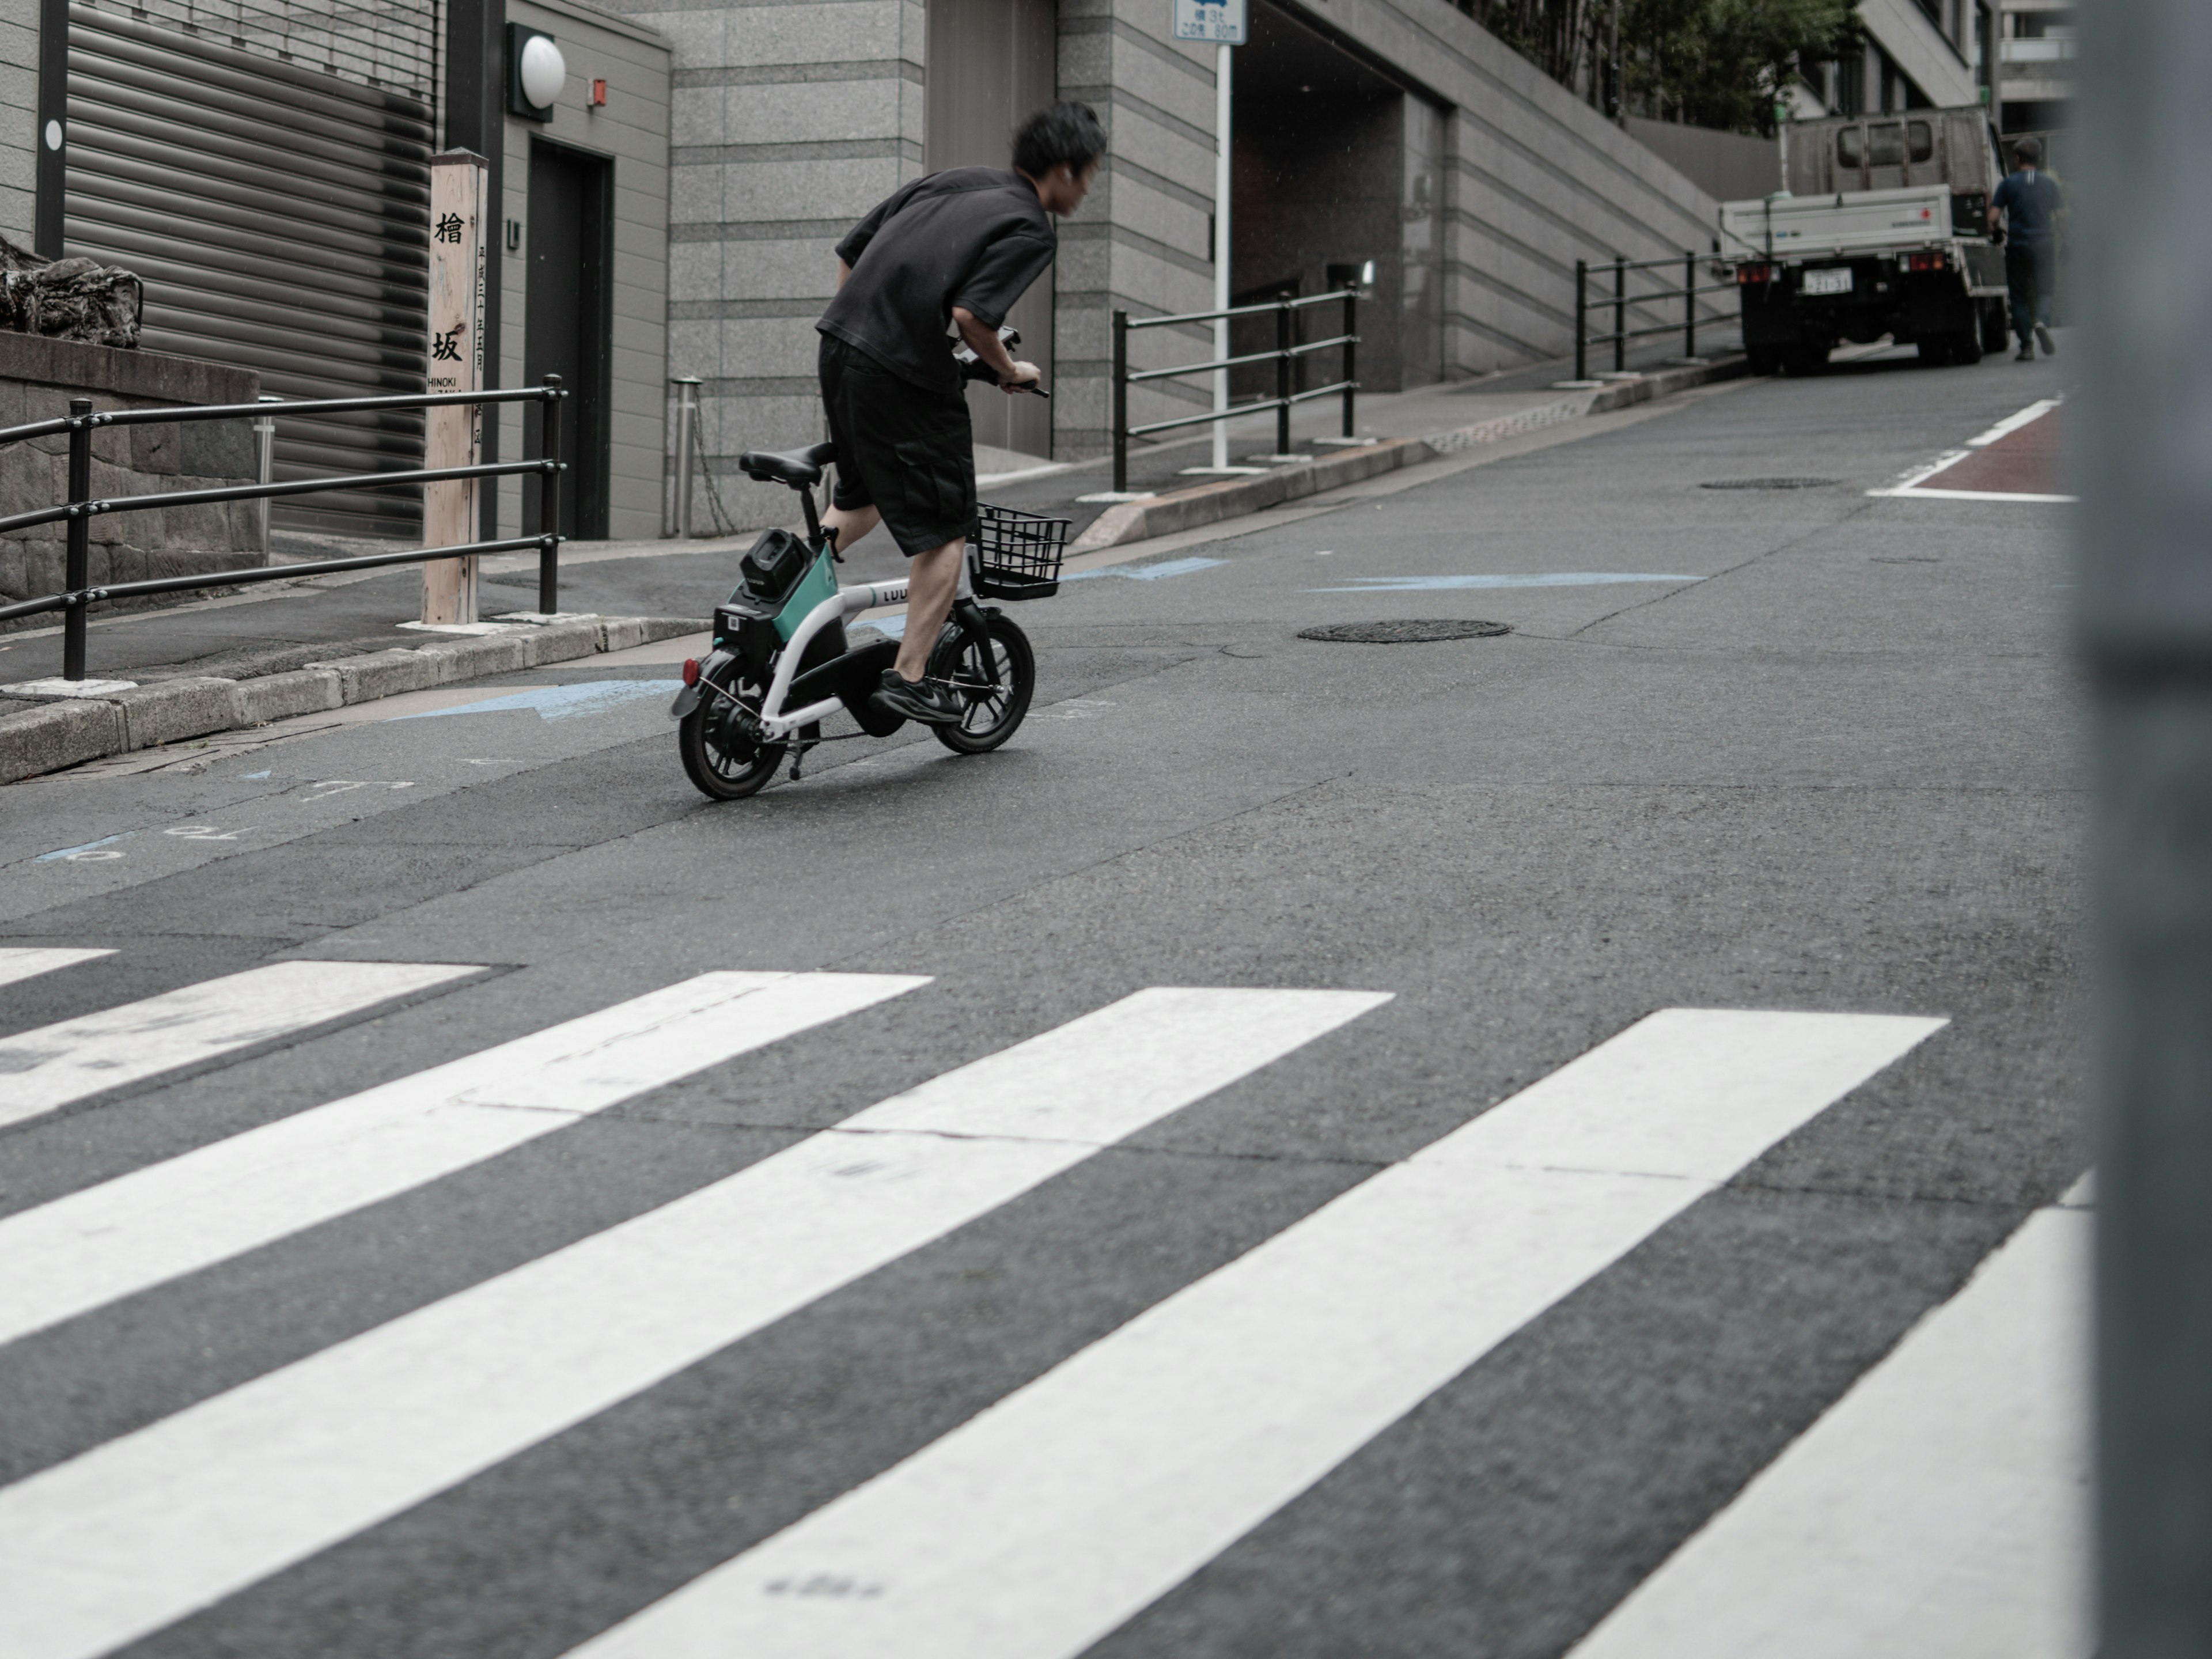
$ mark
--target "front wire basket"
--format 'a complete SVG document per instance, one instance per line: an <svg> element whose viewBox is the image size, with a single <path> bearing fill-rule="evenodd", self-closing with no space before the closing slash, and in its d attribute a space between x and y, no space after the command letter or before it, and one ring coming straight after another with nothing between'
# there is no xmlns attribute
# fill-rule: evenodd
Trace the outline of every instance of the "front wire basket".
<svg viewBox="0 0 2212 1659"><path fill-rule="evenodd" d="M1057 592L1070 520L979 502L977 528L974 541L975 564L973 584L978 596L1014 601L1048 598Z"/></svg>

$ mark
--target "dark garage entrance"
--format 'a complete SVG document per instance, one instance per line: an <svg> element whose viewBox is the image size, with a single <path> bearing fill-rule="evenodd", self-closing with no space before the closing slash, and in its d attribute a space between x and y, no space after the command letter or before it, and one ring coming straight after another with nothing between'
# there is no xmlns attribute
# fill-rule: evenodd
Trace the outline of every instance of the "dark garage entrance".
<svg viewBox="0 0 2212 1659"><path fill-rule="evenodd" d="M576 394L562 404L561 459L569 466L562 480L561 533L589 540L608 535L610 442L607 413L611 364L612 161L534 140L529 165L525 383L536 384L552 373ZM538 404L525 404L525 454L531 459L543 457L542 410ZM541 529L536 487L525 487L522 523L526 535Z"/></svg>
<svg viewBox="0 0 2212 1659"><path fill-rule="evenodd" d="M1439 221L1442 117L1435 106L1275 7L1253 0L1249 43L1237 52L1234 83L1232 284L1238 304L1286 295L1312 295L1334 286L1334 274L1375 263L1374 286L1359 307L1358 379L1366 391L1393 392L1438 380L1443 373ZM1264 317L1237 323L1231 349L1240 354L1273 347L1274 319ZM1234 371L1237 397L1273 394L1273 363ZM1336 333L1340 319L1334 307L1321 307L1301 315L1301 338ZM1301 384L1322 384L1337 373L1333 352L1300 362Z"/></svg>

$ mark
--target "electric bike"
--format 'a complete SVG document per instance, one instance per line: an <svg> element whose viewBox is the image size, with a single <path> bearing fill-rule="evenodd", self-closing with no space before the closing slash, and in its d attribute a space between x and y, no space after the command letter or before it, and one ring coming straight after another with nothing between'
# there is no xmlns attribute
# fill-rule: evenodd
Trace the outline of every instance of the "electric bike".
<svg viewBox="0 0 2212 1659"><path fill-rule="evenodd" d="M842 709L861 728L842 737L890 736L905 722L875 695L900 646L885 637L854 645L844 624L866 611L908 599L905 579L840 586L833 538L818 516L813 489L837 454L827 441L795 453L746 452L738 467L756 481L785 483L802 497L805 538L781 529L767 532L741 561L739 584L714 614L712 651L684 665L684 687L672 705L684 767L696 787L714 799L750 797L773 778L787 753L796 782L806 752L823 741L821 721ZM975 754L995 749L1013 735L1028 711L1035 684L1035 658L1027 635L1000 609L978 599L1029 600L1055 593L1070 521L983 504L968 547L958 595L928 659L927 678L949 688L963 709L959 723L931 727L937 739L956 753Z"/></svg>

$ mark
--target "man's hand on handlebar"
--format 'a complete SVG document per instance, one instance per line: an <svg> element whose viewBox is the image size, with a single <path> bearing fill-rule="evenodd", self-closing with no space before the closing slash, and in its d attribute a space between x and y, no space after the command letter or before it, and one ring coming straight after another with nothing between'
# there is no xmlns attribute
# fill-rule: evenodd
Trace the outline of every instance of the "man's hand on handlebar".
<svg viewBox="0 0 2212 1659"><path fill-rule="evenodd" d="M1036 364L1024 361L1016 360L1010 364L1013 372L1012 377L1001 376L1000 382L1000 389L1008 395L1042 391L1042 374Z"/></svg>

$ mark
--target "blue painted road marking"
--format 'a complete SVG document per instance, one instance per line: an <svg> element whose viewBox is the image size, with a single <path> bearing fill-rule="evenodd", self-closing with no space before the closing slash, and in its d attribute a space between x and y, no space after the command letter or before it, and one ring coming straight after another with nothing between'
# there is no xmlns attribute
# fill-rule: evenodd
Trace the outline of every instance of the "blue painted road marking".
<svg viewBox="0 0 2212 1659"><path fill-rule="evenodd" d="M1092 570L1067 574L1061 580L1070 581L1106 577L1120 577L1139 580L1155 580L1193 573L1226 563L1224 560L1200 556L1155 562L1111 566Z"/></svg>
<svg viewBox="0 0 2212 1659"><path fill-rule="evenodd" d="M80 845L54 851L36 856L34 861L41 863L67 859L73 855L106 847L130 837L137 832L125 832Z"/></svg>
<svg viewBox="0 0 2212 1659"><path fill-rule="evenodd" d="M258 781L270 779L272 775L270 770L264 769L259 772L250 774L241 775L242 781Z"/></svg>
<svg viewBox="0 0 2212 1659"><path fill-rule="evenodd" d="M904 613L884 617L866 620L858 625L876 629L891 639L902 639L907 620Z"/></svg>
<svg viewBox="0 0 2212 1659"><path fill-rule="evenodd" d="M1427 576L1375 576L1352 579L1352 585L1309 590L1313 592L1349 592L1461 589L1536 588L1649 583L1680 584L1702 581L1702 576L1676 574L1613 573L1549 573L1529 574L1471 574Z"/></svg>
<svg viewBox="0 0 2212 1659"><path fill-rule="evenodd" d="M683 688L680 680L611 680L536 689L446 708L395 717L393 721L495 712L533 710L545 721L556 721L599 714L632 702L670 696Z"/></svg>

